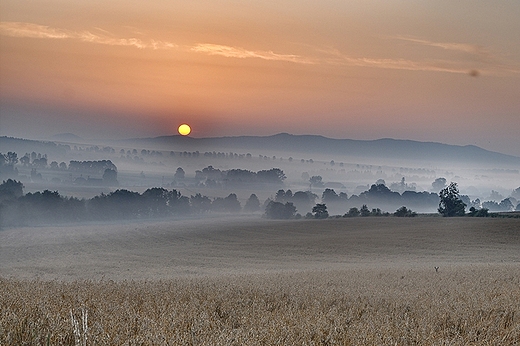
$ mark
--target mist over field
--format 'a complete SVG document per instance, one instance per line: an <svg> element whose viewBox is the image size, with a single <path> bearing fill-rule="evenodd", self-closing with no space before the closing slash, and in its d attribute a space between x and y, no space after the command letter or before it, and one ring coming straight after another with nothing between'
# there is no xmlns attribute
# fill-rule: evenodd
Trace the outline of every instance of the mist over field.
<svg viewBox="0 0 520 346"><path fill-rule="evenodd" d="M486 208L494 212L514 211L519 203L520 158L487 151L479 148L396 140L360 141L335 140L317 136L295 136L287 134L265 137L194 138L177 136L125 140L101 143L91 142L70 134L64 134L46 142L4 137L0 138L2 153L5 158L0 172L2 180L11 179L23 184L23 194L41 193L46 190L62 197L87 201L115 193L128 194L123 200L142 194L175 193L177 208L176 216L201 216L226 213L263 214L269 201L294 204L296 214L305 217L317 203L326 204L330 215L344 215L352 208L360 208L365 205L370 210L378 210L382 213L393 213L402 206L420 213L436 213L439 202L437 193L451 182L456 182L467 208ZM155 218L168 215L148 209L135 218ZM19 213L11 212L7 224L15 224L24 217ZM26 217L28 224L38 224L37 218ZM78 217L76 221L88 221L89 217ZM42 221L53 221L52 214ZM254 201L248 202L252 195L256 196ZM110 208L99 212L109 213ZM142 200L143 206L150 203ZM123 212L121 218L128 218ZM112 219L106 215L103 219Z"/></svg>

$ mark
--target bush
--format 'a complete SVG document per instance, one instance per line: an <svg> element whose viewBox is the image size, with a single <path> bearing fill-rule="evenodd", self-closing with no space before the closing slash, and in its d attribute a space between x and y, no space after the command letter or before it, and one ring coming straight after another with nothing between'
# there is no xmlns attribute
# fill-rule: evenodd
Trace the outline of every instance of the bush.
<svg viewBox="0 0 520 346"><path fill-rule="evenodd" d="M407 209L404 205L395 211L394 214L394 216L399 217L413 217L417 216L417 213L412 211L411 209Z"/></svg>

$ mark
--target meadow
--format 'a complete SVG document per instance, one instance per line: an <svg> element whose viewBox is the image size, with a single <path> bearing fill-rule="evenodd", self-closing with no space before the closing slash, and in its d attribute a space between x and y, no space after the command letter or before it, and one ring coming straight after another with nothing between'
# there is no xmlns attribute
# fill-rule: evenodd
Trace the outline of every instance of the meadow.
<svg viewBox="0 0 520 346"><path fill-rule="evenodd" d="M422 217L407 219L390 217L322 220L272 221L250 218L174 221L8 229L0 232L0 345L50 345L411 345L518 345L520 341L520 221L516 219L489 219Z"/></svg>

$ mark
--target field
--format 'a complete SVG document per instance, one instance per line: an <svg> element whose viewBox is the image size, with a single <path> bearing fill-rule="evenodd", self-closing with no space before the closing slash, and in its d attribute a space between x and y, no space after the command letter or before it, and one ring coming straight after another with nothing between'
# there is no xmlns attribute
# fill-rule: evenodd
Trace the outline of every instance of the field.
<svg viewBox="0 0 520 346"><path fill-rule="evenodd" d="M274 345L520 345L520 219L500 219L421 217L408 219L391 217L287 221L273 221L244 217L234 219L184 220L174 221L9 229L0 231L0 344L131 345Z"/></svg>

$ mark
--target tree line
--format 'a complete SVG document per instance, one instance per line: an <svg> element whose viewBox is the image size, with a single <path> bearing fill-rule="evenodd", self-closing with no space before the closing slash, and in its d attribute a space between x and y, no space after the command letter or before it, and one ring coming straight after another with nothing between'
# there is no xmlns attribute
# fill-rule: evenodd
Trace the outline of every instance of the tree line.
<svg viewBox="0 0 520 346"><path fill-rule="evenodd" d="M140 193L123 189L119 189L107 194L102 193L90 199L82 199L62 196L56 191L45 190L41 192L23 194L24 185L16 180L9 179L0 184L0 226L17 226L56 223L91 221L107 221L112 220L160 218L172 216L182 216L192 214L201 214L209 212L229 213L248 212L257 212L261 207L258 198L255 194L251 194L243 208L235 193L231 193L226 197L219 197L212 199L199 193L189 197L181 195L180 191L154 187Z"/></svg>

